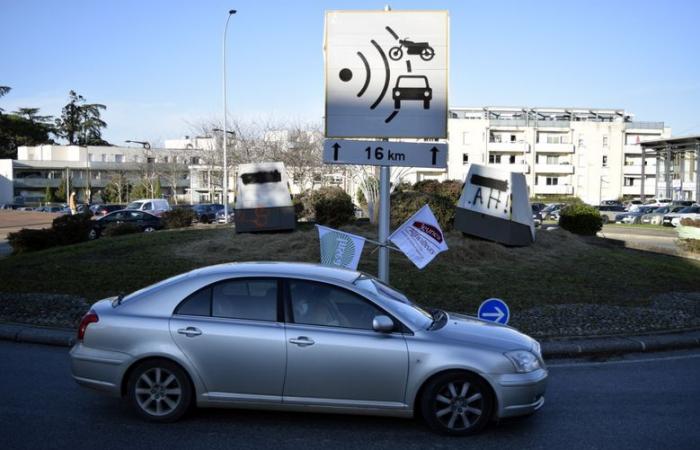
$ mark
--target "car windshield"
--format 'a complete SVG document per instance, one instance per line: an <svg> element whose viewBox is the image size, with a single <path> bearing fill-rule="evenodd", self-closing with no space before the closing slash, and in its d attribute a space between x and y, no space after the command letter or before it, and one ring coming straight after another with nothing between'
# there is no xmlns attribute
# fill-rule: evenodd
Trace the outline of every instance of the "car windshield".
<svg viewBox="0 0 700 450"><path fill-rule="evenodd" d="M397 87L410 88L426 88L427 83L425 78L421 77L400 77L397 81Z"/></svg>
<svg viewBox="0 0 700 450"><path fill-rule="evenodd" d="M126 209L140 209L143 204L143 202L133 202L129 204Z"/></svg>
<svg viewBox="0 0 700 450"><path fill-rule="evenodd" d="M427 311L411 301L402 293L392 288L376 279L366 275L362 275L355 280L354 284L362 290L377 295L392 305L390 306L413 326L420 329L427 329L433 322L433 316Z"/></svg>

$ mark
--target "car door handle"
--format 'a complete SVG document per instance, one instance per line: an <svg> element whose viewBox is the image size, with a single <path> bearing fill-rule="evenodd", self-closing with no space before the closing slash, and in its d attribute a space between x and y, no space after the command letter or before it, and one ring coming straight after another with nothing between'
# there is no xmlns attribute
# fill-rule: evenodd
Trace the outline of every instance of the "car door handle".
<svg viewBox="0 0 700 450"><path fill-rule="evenodd" d="M311 339L307 337L303 336L301 336L297 338L293 338L289 339L289 343L295 344L301 347L309 346L314 344L316 342Z"/></svg>
<svg viewBox="0 0 700 450"><path fill-rule="evenodd" d="M182 328L177 330L178 333L184 335L188 337L193 337L198 336L202 334L202 331L197 328L193 327L189 327L185 328Z"/></svg>

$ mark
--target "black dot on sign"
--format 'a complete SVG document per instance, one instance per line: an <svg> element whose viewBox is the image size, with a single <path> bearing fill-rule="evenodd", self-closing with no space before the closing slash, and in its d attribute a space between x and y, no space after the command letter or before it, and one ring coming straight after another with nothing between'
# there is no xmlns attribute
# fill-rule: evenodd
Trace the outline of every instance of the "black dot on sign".
<svg viewBox="0 0 700 450"><path fill-rule="evenodd" d="M342 81L347 82L351 80L353 75L353 74L351 70L347 68L344 68L340 71L339 76Z"/></svg>

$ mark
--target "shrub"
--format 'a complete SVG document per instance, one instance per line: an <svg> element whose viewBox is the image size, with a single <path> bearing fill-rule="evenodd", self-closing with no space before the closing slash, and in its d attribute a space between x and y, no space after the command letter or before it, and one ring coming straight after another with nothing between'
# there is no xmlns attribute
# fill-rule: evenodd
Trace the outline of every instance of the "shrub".
<svg viewBox="0 0 700 450"><path fill-rule="evenodd" d="M130 223L122 223L118 224L111 224L106 227L102 233L103 236L110 237L118 236L137 233L141 232L141 228L134 224Z"/></svg>
<svg viewBox="0 0 700 450"><path fill-rule="evenodd" d="M354 206L351 198L343 189L336 187L324 187L311 193L315 218L317 223L334 227L338 227L350 223L354 220Z"/></svg>
<svg viewBox="0 0 700 450"><path fill-rule="evenodd" d="M456 205L450 198L440 195L434 195L413 191L415 192L401 192L393 194L391 200L391 220L392 228L398 227L422 207L427 203L444 231L452 229L456 210Z"/></svg>
<svg viewBox="0 0 700 450"><path fill-rule="evenodd" d="M63 215L55 218L52 223L52 229L55 233L55 237L57 241L57 245L68 245L83 242L88 240L89 233L93 224L89 215L79 214L74 215Z"/></svg>
<svg viewBox="0 0 700 450"><path fill-rule="evenodd" d="M27 252L43 250L58 245L55 233L53 229L22 229L17 232L11 233L8 236L9 243L13 250L13 254L19 254Z"/></svg>
<svg viewBox="0 0 700 450"><path fill-rule="evenodd" d="M177 208L166 212L161 216L165 227L169 229L187 227L191 226L195 218L195 213L190 207L185 207L181 208Z"/></svg>
<svg viewBox="0 0 700 450"><path fill-rule="evenodd" d="M301 193L299 194L293 195L292 200L293 205L295 213L295 217L297 221L307 217L304 215L306 214L304 202L304 198L305 194Z"/></svg>
<svg viewBox="0 0 700 450"><path fill-rule="evenodd" d="M591 206L581 203L573 203L563 208L560 213L559 225L564 229L576 234L585 235L594 235L602 229L603 220L598 210Z"/></svg>
<svg viewBox="0 0 700 450"><path fill-rule="evenodd" d="M681 225L686 226L696 227L700 227L700 219L683 218L680 222Z"/></svg>

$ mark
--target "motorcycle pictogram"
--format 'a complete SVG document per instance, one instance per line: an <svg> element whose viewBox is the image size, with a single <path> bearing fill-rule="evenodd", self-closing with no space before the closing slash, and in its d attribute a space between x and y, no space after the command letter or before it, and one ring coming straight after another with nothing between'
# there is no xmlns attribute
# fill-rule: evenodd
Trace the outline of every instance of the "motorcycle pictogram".
<svg viewBox="0 0 700 450"><path fill-rule="evenodd" d="M399 41L399 46L392 47L389 51L389 56L392 60L397 61L401 59L403 55L403 51L402 47L405 47L408 55L419 55L425 61L430 61L435 55L434 49L430 46L428 42L413 42L407 38Z"/></svg>

